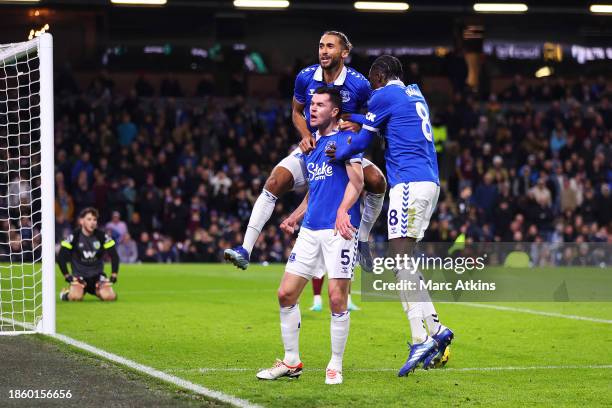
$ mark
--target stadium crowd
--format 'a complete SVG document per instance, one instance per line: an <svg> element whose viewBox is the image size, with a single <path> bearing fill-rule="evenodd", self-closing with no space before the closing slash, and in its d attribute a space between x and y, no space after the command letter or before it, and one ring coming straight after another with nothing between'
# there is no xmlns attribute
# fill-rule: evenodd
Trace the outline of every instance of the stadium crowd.
<svg viewBox="0 0 612 408"><path fill-rule="evenodd" d="M60 75L56 85L56 232L58 241L74 227L76 214L84 207L93 206L100 210L100 224L119 242L117 249L122 262L221 262L223 249L240 243L253 205L270 171L299 140L292 126L290 100L250 100L241 95L223 98L207 95L210 87L200 86L194 98L175 98L184 94L177 81L162 84L164 97L155 97L153 87L142 77L125 95L117 91L109 77L101 73L88 88L81 91L71 79ZM612 87L602 79L589 80L582 78L570 85L563 79L541 79L534 87L518 76L506 91L481 99L469 93L456 93L449 104L431 104L435 128L448 136L440 151L443 190L425 240L451 242L461 233L470 241L581 242L611 242L612 176ZM279 201L251 256L252 262L273 262L286 260L294 238L284 235L277 226L302 199L299 194L288 194ZM373 232L375 241L386 240L386 216L384 210Z"/></svg>

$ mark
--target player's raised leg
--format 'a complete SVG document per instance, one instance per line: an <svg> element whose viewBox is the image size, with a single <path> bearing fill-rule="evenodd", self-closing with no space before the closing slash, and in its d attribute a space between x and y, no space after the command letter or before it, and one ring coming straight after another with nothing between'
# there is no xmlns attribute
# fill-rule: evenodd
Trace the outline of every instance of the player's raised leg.
<svg viewBox="0 0 612 408"><path fill-rule="evenodd" d="M278 198L290 190L296 185L304 185L304 179L301 159L292 155L284 159L275 167L267 180L261 193L253 207L242 245L224 251L224 258L232 263L240 269L247 269L253 248L263 228L270 218L274 210L275 204Z"/></svg>
<svg viewBox="0 0 612 408"><path fill-rule="evenodd" d="M365 195L363 201L363 210L358 234L359 262L363 270L371 273L373 264L372 251L369 244L370 233L381 212L387 187L386 180L381 170L369 160L363 158L364 185Z"/></svg>

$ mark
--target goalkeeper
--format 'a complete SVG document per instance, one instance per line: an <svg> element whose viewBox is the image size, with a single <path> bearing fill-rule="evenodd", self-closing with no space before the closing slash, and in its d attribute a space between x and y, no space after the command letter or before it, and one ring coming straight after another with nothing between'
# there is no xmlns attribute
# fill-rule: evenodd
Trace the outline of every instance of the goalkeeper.
<svg viewBox="0 0 612 408"><path fill-rule="evenodd" d="M69 237L61 242L61 247L58 258L59 267L66 281L71 284L69 288L64 288L60 294L60 299L66 301L81 301L86 292L96 296L104 301L115 301L117 296L112 287L117 280L119 265L119 258L115 246L115 241L101 230L97 228L98 212L95 208L89 207L82 210L79 215L79 221L80 227L75 229ZM104 272L104 263L103 258L106 253L110 254L112 271L110 281ZM71 274L68 270L67 264L71 263Z"/></svg>

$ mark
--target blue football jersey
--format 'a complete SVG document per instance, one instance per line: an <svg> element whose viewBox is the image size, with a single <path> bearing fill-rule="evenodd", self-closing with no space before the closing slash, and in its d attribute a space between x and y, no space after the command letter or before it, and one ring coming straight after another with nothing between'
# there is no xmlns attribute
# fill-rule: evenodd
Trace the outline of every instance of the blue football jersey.
<svg viewBox="0 0 612 408"><path fill-rule="evenodd" d="M307 124L312 133L315 129L311 128L309 123L310 115L309 109L312 97L316 89L322 86L334 87L340 90L342 98L342 113L358 113L367 106L367 102L371 95L371 88L369 82L363 75L351 68L344 66L339 76L331 85L324 82L322 68L318 64L306 68L299 72L295 79L294 97L298 102L305 105L304 112Z"/></svg>
<svg viewBox="0 0 612 408"><path fill-rule="evenodd" d="M434 143L433 133L428 106L418 86L414 84L406 86L399 80L389 81L387 85L374 91L368 105L368 112L365 117L364 128L371 131L378 131L386 140L386 145L385 157L388 180L392 188L395 184L421 181L431 181L439 185L439 177L437 159Z"/></svg>
<svg viewBox="0 0 612 408"><path fill-rule="evenodd" d="M302 226L312 230L334 229L337 211L343 199L349 179L346 167L346 162L332 161L325 154L326 147L331 144L335 144L341 138L345 139L355 134L349 131L341 131L325 136L320 136L316 143L315 149L308 154L303 156L307 171L309 190L309 197L307 209ZM358 228L360 223L360 216L359 199L348 211L352 225ZM350 161L361 161L362 155L361 153L352 157Z"/></svg>

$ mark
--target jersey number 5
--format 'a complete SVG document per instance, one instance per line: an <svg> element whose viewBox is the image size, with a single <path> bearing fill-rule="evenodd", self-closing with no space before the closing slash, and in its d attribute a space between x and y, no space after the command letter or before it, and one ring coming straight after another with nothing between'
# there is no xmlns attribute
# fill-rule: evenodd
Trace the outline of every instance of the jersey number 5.
<svg viewBox="0 0 612 408"><path fill-rule="evenodd" d="M416 102L416 111L418 115L422 120L421 126L423 134L428 141L433 142L433 134L432 127L430 121L429 112L426 106L421 102Z"/></svg>

